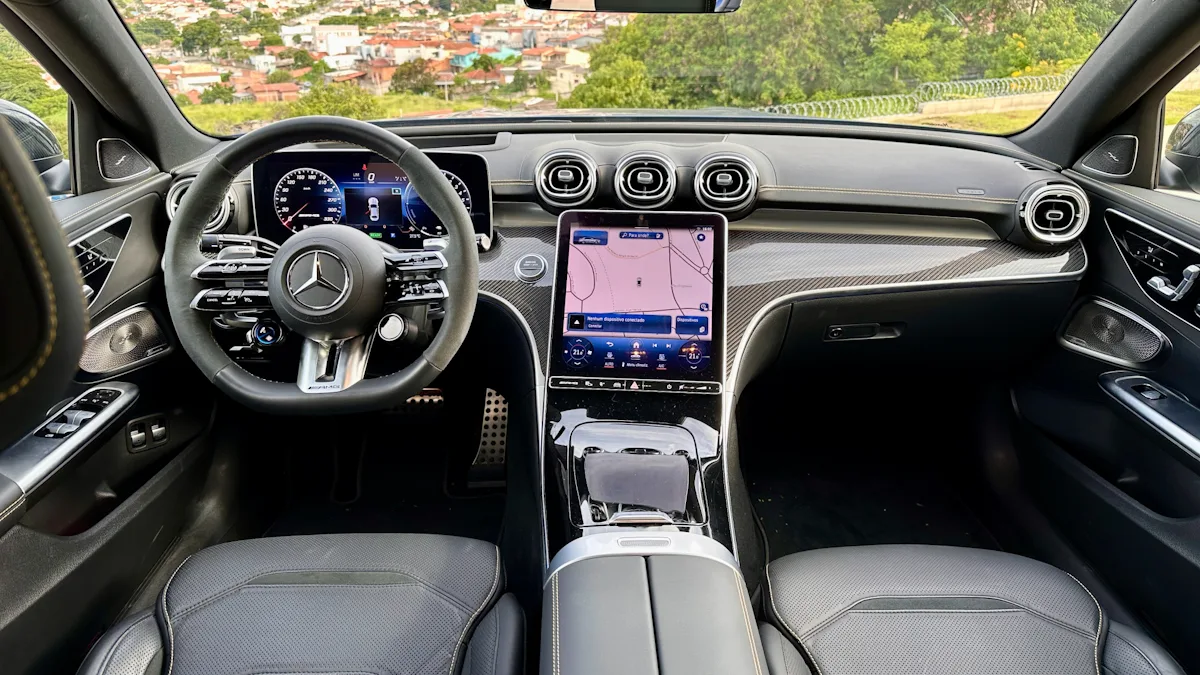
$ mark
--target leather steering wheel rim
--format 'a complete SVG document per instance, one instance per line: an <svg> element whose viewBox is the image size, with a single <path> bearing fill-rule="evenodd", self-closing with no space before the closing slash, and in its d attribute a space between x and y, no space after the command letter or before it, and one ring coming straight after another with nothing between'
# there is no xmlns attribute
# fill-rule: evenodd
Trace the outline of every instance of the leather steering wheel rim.
<svg viewBox="0 0 1200 675"><path fill-rule="evenodd" d="M281 120L239 137L215 155L200 172L188 190L168 230L163 261L168 308L181 345L202 372L219 390L252 409L275 414L333 414L363 412L397 405L418 392L444 370L465 339L474 315L478 283L478 258L471 216L439 168L422 152L404 139L375 125L340 117L316 116ZM391 375L362 380L342 391L306 394L296 384L264 380L242 369L219 346L210 331L211 315L191 309L190 301L205 286L191 276L194 269L210 260L199 251L204 226L219 207L236 176L263 156L294 145L322 141L342 142L365 148L396 164L407 174L422 199L448 229L448 246L443 252L449 267L442 273L449 291L444 301L445 318L431 343L414 363Z"/></svg>

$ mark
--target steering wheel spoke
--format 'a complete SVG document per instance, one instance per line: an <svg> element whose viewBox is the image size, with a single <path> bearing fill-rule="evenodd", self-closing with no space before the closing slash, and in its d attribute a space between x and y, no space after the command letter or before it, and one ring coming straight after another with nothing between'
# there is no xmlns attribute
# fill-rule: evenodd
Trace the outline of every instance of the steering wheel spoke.
<svg viewBox="0 0 1200 675"><path fill-rule="evenodd" d="M361 381L365 376L367 364L374 337L373 333L343 340L321 341L306 338L301 348L301 355L297 380L298 387L305 393L330 393L344 390Z"/></svg>

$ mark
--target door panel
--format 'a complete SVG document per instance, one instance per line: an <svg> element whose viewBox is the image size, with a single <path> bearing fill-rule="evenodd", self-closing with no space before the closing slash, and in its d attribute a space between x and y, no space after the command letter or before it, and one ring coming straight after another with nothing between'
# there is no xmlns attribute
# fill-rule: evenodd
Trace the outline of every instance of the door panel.
<svg viewBox="0 0 1200 675"><path fill-rule="evenodd" d="M0 452L0 469L25 486L25 504L18 522L9 529L10 518L0 524L0 584L5 602L0 604L0 646L6 673L73 673L93 640L115 621L184 528L209 466L208 431L213 414L212 388L176 344L165 306L160 265L166 222L162 199L170 177L162 174L125 187L56 202L55 207L91 288L90 305L91 324L79 373L59 405L48 412L48 420L66 420L62 407L96 387L124 391L112 409L105 408L64 440L30 437ZM72 403L67 411L81 409L82 403Z"/></svg>
<svg viewBox="0 0 1200 675"><path fill-rule="evenodd" d="M1045 356L1013 390L1013 400L1019 421L1021 470L1033 495L1064 536L1189 671L1200 670L1200 625L1194 619L1194 608L1200 601L1200 456L1189 447L1190 431L1200 428L1200 332L1200 317L1193 308L1200 300L1200 286L1180 287L1192 253L1200 265L1200 230L1183 212L1195 209L1195 204L1163 204L1161 195L1152 199L1073 175L1090 191L1093 217L1085 236L1091 266L1081 292L1129 315L1123 324L1114 315L1090 317L1078 330L1094 330L1096 354L1069 343ZM1165 342L1161 355L1139 363L1113 358L1129 340L1130 321L1148 326L1138 336L1160 334ZM1146 224L1170 239L1134 238L1139 243L1132 252L1121 234L1129 220ZM1144 255L1147 249L1163 258L1138 261L1132 254ZM1114 233L1105 221L1106 214L1116 225Z"/></svg>

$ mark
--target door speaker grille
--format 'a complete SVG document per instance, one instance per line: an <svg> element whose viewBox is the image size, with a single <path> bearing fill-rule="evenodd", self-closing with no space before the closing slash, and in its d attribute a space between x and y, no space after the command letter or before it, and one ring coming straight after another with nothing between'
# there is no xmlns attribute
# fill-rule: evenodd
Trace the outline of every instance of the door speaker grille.
<svg viewBox="0 0 1200 675"><path fill-rule="evenodd" d="M1148 368L1168 351L1170 344L1166 336L1142 319L1128 310L1098 298L1089 298L1078 304L1062 335L1062 344L1068 348L1100 360L1122 366L1143 369Z"/></svg>
<svg viewBox="0 0 1200 675"><path fill-rule="evenodd" d="M150 161L124 139L112 138L104 138L97 141L97 149L98 165L102 176L113 183L128 180L148 173L153 167Z"/></svg>
<svg viewBox="0 0 1200 675"><path fill-rule="evenodd" d="M120 313L96 327L86 337L80 363L80 370L93 375L113 376L132 369L171 352L171 342L152 312L145 307L135 307Z"/></svg>

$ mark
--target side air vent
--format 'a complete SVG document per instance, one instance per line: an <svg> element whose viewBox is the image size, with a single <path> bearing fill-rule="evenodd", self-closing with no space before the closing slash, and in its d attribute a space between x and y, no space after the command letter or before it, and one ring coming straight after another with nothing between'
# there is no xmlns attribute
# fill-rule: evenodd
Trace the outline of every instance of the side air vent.
<svg viewBox="0 0 1200 675"><path fill-rule="evenodd" d="M693 187L697 200L706 207L719 211L738 211L744 209L753 202L758 185L757 172L752 162L744 156L733 154L718 154L706 158L697 165Z"/></svg>
<svg viewBox="0 0 1200 675"><path fill-rule="evenodd" d="M180 179L173 184L166 195L166 206L168 218L173 221L176 212L188 188L194 181L194 176ZM226 197L221 206L204 227L204 233L213 233L222 230L231 219L233 208L233 198L232 193L227 193Z"/></svg>
<svg viewBox="0 0 1200 675"><path fill-rule="evenodd" d="M589 201L594 195L597 184L597 171L595 163L588 155L572 150L552 151L540 159L535 169L537 191L542 199L551 206L566 208L582 205Z"/></svg>
<svg viewBox="0 0 1200 675"><path fill-rule="evenodd" d="M1072 241L1081 233L1088 220L1089 210L1089 203L1084 191L1073 185L1058 183L1052 183L1035 188L1020 204L1019 217L1022 228L1034 241L1045 244L1060 244Z"/></svg>
<svg viewBox="0 0 1200 675"><path fill-rule="evenodd" d="M1040 167L1032 163L1021 160L1016 160L1015 164L1021 168L1027 171L1038 171L1045 170Z"/></svg>
<svg viewBox="0 0 1200 675"><path fill-rule="evenodd" d="M674 195L676 187L676 168L673 162L667 157L658 153L645 152L631 154L621 159L616 166L615 177L615 189L618 199L624 204L632 208L647 209L660 207L670 202Z"/></svg>

